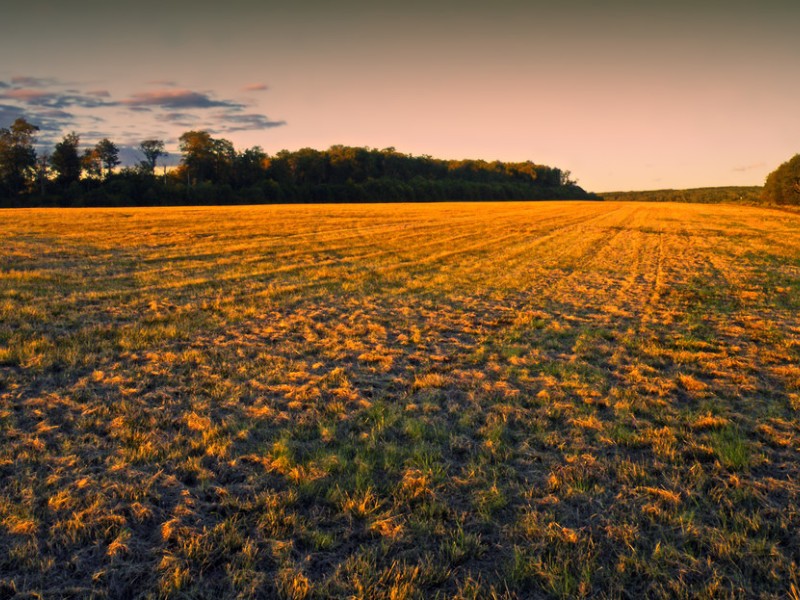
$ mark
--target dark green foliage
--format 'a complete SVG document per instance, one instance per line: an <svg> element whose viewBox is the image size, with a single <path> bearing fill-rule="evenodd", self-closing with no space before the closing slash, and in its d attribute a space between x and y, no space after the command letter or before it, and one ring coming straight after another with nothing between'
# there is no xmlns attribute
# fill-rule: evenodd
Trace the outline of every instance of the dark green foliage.
<svg viewBox="0 0 800 600"><path fill-rule="evenodd" d="M141 168L149 173L153 173L155 170L157 159L168 154L165 150L165 145L162 140L152 139L142 141L139 147L139 150L145 158L140 164Z"/></svg>
<svg viewBox="0 0 800 600"><path fill-rule="evenodd" d="M4 128L0 129L0 194L15 196L25 190L32 180L35 170L37 156L33 146L35 133L39 128L20 118L16 120L8 129Z"/></svg>
<svg viewBox="0 0 800 600"><path fill-rule="evenodd" d="M236 202L292 202L307 203L472 200L577 199L594 198L570 181L568 172L530 162L516 163L489 162L477 160L448 161L402 154L391 148L381 150L337 145L324 152L307 147L294 152L284 150L269 158L259 146L238 153L228 140L214 138L204 131L191 131L181 136L182 164L174 173L175 180L188 185L184 195L190 203L213 204Z"/></svg>
<svg viewBox="0 0 800 600"><path fill-rule="evenodd" d="M180 147L183 154L182 166L179 170L180 178L185 180L192 185L207 182L219 184L230 184L233 178L237 156L232 143L228 140L212 138L208 132L202 131L190 131L183 134L180 138Z"/></svg>
<svg viewBox="0 0 800 600"><path fill-rule="evenodd" d="M82 168L82 161L78 151L80 136L74 132L66 135L55 147L50 160L51 166L56 174L56 182L64 188L68 187L73 183L77 183L80 179Z"/></svg>
<svg viewBox="0 0 800 600"><path fill-rule="evenodd" d="M213 139L206 131L190 131L183 134L180 138L180 148L183 155L183 170L186 174L188 180L199 181L206 181L214 177L215 165L215 157L213 153Z"/></svg>
<svg viewBox="0 0 800 600"><path fill-rule="evenodd" d="M505 184L531 186L542 188L575 187L567 172L528 161L517 163L489 162L481 160L441 160L426 156L417 157L400 153L391 147L381 150L337 145L324 152L305 147L295 152L282 151L269 160L267 171L270 177L279 183L302 184L362 184L372 180L383 180L412 182L416 179L431 181L454 181L481 184Z"/></svg>
<svg viewBox="0 0 800 600"><path fill-rule="evenodd" d="M767 177L763 192L763 197L766 202L782 205L800 205L800 154L797 154L791 159L781 165Z"/></svg>
<svg viewBox="0 0 800 600"><path fill-rule="evenodd" d="M120 164L118 147L106 137L96 144L94 151L105 170L107 177L114 168Z"/></svg>
<svg viewBox="0 0 800 600"><path fill-rule="evenodd" d="M714 204L723 203L746 204L757 204L761 202L762 187L756 186L729 186L727 187L717 187L682 189L669 189L642 191L608 192L602 194L604 200L611 201L635 201L668 202L703 203Z"/></svg>
<svg viewBox="0 0 800 600"><path fill-rule="evenodd" d="M599 199L576 185L569 172L529 161L516 163L476 160L445 160L399 153L394 148L376 149L336 145L325 151L306 148L293 152L284 150L270 157L258 146L238 152L229 140L214 138L206 131L189 131L180 136L181 164L170 173L155 177L156 160L166 154L162 140L145 140L138 148L145 158L136 168L113 173L113 169L119 162L117 146L106 138L80 156L78 150L79 136L71 132L56 146L50 160L57 184L46 197L44 184L38 187L39 195L26 198L25 205L96 206L190 204L379 202L402 202L579 199ZM0 190L0 202L6 197L6 206L18 203L8 190Z"/></svg>
<svg viewBox="0 0 800 600"><path fill-rule="evenodd" d="M233 178L236 185L241 188L256 186L263 177L264 169L264 163L267 158L266 154L260 147L256 146L235 155L234 162Z"/></svg>
<svg viewBox="0 0 800 600"><path fill-rule="evenodd" d="M102 168L103 166L100 158L97 152L96 148L86 148L81 157L81 167L86 176L100 178L102 175Z"/></svg>
<svg viewBox="0 0 800 600"><path fill-rule="evenodd" d="M284 150L269 158L259 146L237 153L227 140L217 140L202 132L190 132L182 137L184 157L182 166L176 171L176 179L190 184L186 194L192 203L225 203L230 196L220 186L230 186L233 201L321 203L350 202L406 202L410 201L580 199L596 198L570 181L568 172L530 162L516 163L489 162L477 160L449 161L401 154L390 148L381 150L337 145L324 152L307 147L294 152ZM216 190L216 198L209 193Z"/></svg>

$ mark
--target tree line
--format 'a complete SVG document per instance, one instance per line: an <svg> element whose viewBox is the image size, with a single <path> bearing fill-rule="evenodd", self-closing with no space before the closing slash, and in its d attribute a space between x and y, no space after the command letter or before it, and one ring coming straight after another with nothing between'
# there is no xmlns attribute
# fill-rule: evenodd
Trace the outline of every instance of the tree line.
<svg viewBox="0 0 800 600"><path fill-rule="evenodd" d="M607 201L638 201L661 202L698 203L718 204L722 203L729 204L740 204L747 205L761 203L763 187L759 186L728 186L726 187L715 187L680 189L667 189L640 191L629 191L607 192L602 193L603 199Z"/></svg>
<svg viewBox="0 0 800 600"><path fill-rule="evenodd" d="M753 205L788 206L800 206L800 153L782 164L768 175L763 186L736 186L684 189L671 189L642 191L608 192L602 194L604 200L617 201L685 202L700 203L719 203Z"/></svg>
<svg viewBox="0 0 800 600"><path fill-rule="evenodd" d="M737 186L637 191L606 192L602 193L603 200L612 201L688 202L693 203L718 203L752 205L787 206L800 206L800 153L781 165L768 175L763 186Z"/></svg>
<svg viewBox="0 0 800 600"><path fill-rule="evenodd" d="M80 136L73 132L66 135L49 152L35 151L37 127L19 118L8 128L0 129L0 203L5 206L111 206L191 204L481 200L596 199L572 181L569 171L530 162L509 162L474 160L445 160L399 153L394 148L376 149L336 145L324 151L308 148L292 151L283 150L271 156L258 146L238 151L229 140L213 137L208 131L187 131L179 139L181 159L177 168L157 168L158 161L167 156L163 139L142 140L137 149L141 157L139 164L120 168L120 149L113 141L104 138L91 147L81 148Z"/></svg>

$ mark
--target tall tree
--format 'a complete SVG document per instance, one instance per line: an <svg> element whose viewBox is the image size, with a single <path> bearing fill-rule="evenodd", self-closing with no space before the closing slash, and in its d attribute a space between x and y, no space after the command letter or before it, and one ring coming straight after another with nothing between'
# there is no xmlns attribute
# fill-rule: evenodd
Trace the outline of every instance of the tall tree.
<svg viewBox="0 0 800 600"><path fill-rule="evenodd" d="M29 123L24 118L17 118L8 129L4 128L0 129L0 182L11 194L15 195L25 190L35 173L36 163L36 153L33 146L36 132L39 128Z"/></svg>
<svg viewBox="0 0 800 600"><path fill-rule="evenodd" d="M103 167L105 167L105 176L108 177L115 166L120 164L118 147L106 137L97 143L94 149Z"/></svg>
<svg viewBox="0 0 800 600"><path fill-rule="evenodd" d="M319 184L324 182L326 176L327 166L327 158L325 153L311 148L303 148L291 154L289 160L289 165L293 176L296 182L302 184Z"/></svg>
<svg viewBox="0 0 800 600"><path fill-rule="evenodd" d="M67 185L79 181L82 169L82 162L78 150L80 140L78 134L72 132L64 136L61 142L56 144L50 159L50 164L56 174L56 181L62 185Z"/></svg>
<svg viewBox="0 0 800 600"><path fill-rule="evenodd" d="M44 196L46 192L46 185L48 181L48 175L50 164L50 154L47 152L42 152L37 157L35 168L35 175L41 196Z"/></svg>
<svg viewBox="0 0 800 600"><path fill-rule="evenodd" d="M187 131L179 138L180 148L183 155L182 160L182 174L190 181L204 181L212 179L214 171L214 146L213 139L207 131Z"/></svg>
<svg viewBox="0 0 800 600"><path fill-rule="evenodd" d="M267 159L267 155L260 146L255 146L237 154L234 163L234 181L235 185L241 187L254 185L265 176L265 162Z"/></svg>
<svg viewBox="0 0 800 600"><path fill-rule="evenodd" d="M206 181L223 184L231 183L233 179L233 171L236 154L233 144L229 140L223 139L214 139L207 131L190 131L183 134L179 139L181 151L183 155L180 175L191 181Z"/></svg>
<svg viewBox="0 0 800 600"><path fill-rule="evenodd" d="M164 141L156 139L143 140L139 146L139 150L145 158L140 164L142 168L150 173L154 173L157 161L160 157L164 157L169 154L165 151L165 145Z"/></svg>
<svg viewBox="0 0 800 600"><path fill-rule="evenodd" d="M96 148L86 148L81 157L81 169L91 177L101 178L102 174L102 162Z"/></svg>
<svg viewBox="0 0 800 600"><path fill-rule="evenodd" d="M769 174L766 180L763 191L763 199L768 202L778 204L800 204L800 153L786 162L779 166L776 170Z"/></svg>

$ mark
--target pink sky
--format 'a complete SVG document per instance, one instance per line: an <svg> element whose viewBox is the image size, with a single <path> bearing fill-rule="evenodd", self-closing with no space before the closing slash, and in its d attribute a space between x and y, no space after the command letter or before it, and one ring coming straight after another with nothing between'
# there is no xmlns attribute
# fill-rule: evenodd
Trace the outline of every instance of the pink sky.
<svg viewBox="0 0 800 600"><path fill-rule="evenodd" d="M0 49L7 58L0 66L0 127L21 114L42 125L44 141L75 129L86 143L103 136L132 146L148 136L162 137L175 150L177 136L189 129L208 129L242 147L260 144L267 152L339 144L396 148L400 151L446 158L530 160L571 170L585 188L595 191L761 184L768 172L800 150L800 88L795 62L800 53L800 5L782 2L742 3L641 3L635 6L620 2L440 2L368 3L359 1L278 3L235 0L212 7L178 1L167 7L148 0L122 7L84 0L71 4L9 0L8 17L0 21Z"/></svg>

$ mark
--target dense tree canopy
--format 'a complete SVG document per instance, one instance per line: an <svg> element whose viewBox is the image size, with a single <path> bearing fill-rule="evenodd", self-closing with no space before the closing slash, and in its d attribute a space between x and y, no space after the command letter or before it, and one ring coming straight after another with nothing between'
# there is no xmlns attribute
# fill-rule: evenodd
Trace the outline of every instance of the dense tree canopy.
<svg viewBox="0 0 800 600"><path fill-rule="evenodd" d="M8 195L16 195L25 190L35 172L37 156L34 149L35 135L39 128L19 117L8 129L4 128L0 129L0 192L4 192Z"/></svg>
<svg viewBox="0 0 800 600"><path fill-rule="evenodd" d="M793 158L779 166L776 170L769 174L766 180L763 193L764 199L768 202L783 205L800 205L800 154L796 154Z"/></svg>
<svg viewBox="0 0 800 600"><path fill-rule="evenodd" d="M118 147L106 137L97 143L95 147L95 151L103 167L105 168L106 176L110 175L113 169L120 164Z"/></svg>
<svg viewBox="0 0 800 600"><path fill-rule="evenodd" d="M82 161L79 152L79 147L80 139L78 133L72 132L64 136L61 142L57 143L51 156L50 161L51 166L56 174L56 182L63 186L78 182L86 162Z"/></svg>
<svg viewBox="0 0 800 600"><path fill-rule="evenodd" d="M763 188L759 186L729 186L725 187L690 188L686 189L670 189L631 191L603 192L603 200L612 201L676 202L687 203L699 203L716 204L720 203L752 205L760 203Z"/></svg>
<svg viewBox="0 0 800 600"><path fill-rule="evenodd" d="M81 158L81 167L84 173L89 177L101 177L102 173L102 163L96 148L92 147L93 148L86 148Z"/></svg>
<svg viewBox="0 0 800 600"><path fill-rule="evenodd" d="M145 158L140 164L141 168L149 173L153 173L158 159L168 154L165 151L165 144L163 140L153 139L149 139L141 142L138 149Z"/></svg>
<svg viewBox="0 0 800 600"><path fill-rule="evenodd" d="M164 141L153 139L142 140L138 149L144 158L136 168L116 169L120 163L118 145L106 138L80 152L80 136L73 131L56 144L51 154L42 153L37 170L37 156L32 144L35 127L22 122L14 130L1 130L3 188L0 197L6 204L41 203L77 205L218 204L228 203L299 202L372 202L470 200L575 199L592 197L574 183L566 171L528 161L518 163L476 160L445 160L399 153L394 148L376 149L337 145L325 150L305 148L292 152L283 150L271 157L257 146L239 151L228 139L213 137L208 131L196 130L185 132L179 139L182 162L163 177L155 178L154 173L157 160L166 154ZM25 148L17 160L10 148Z"/></svg>

